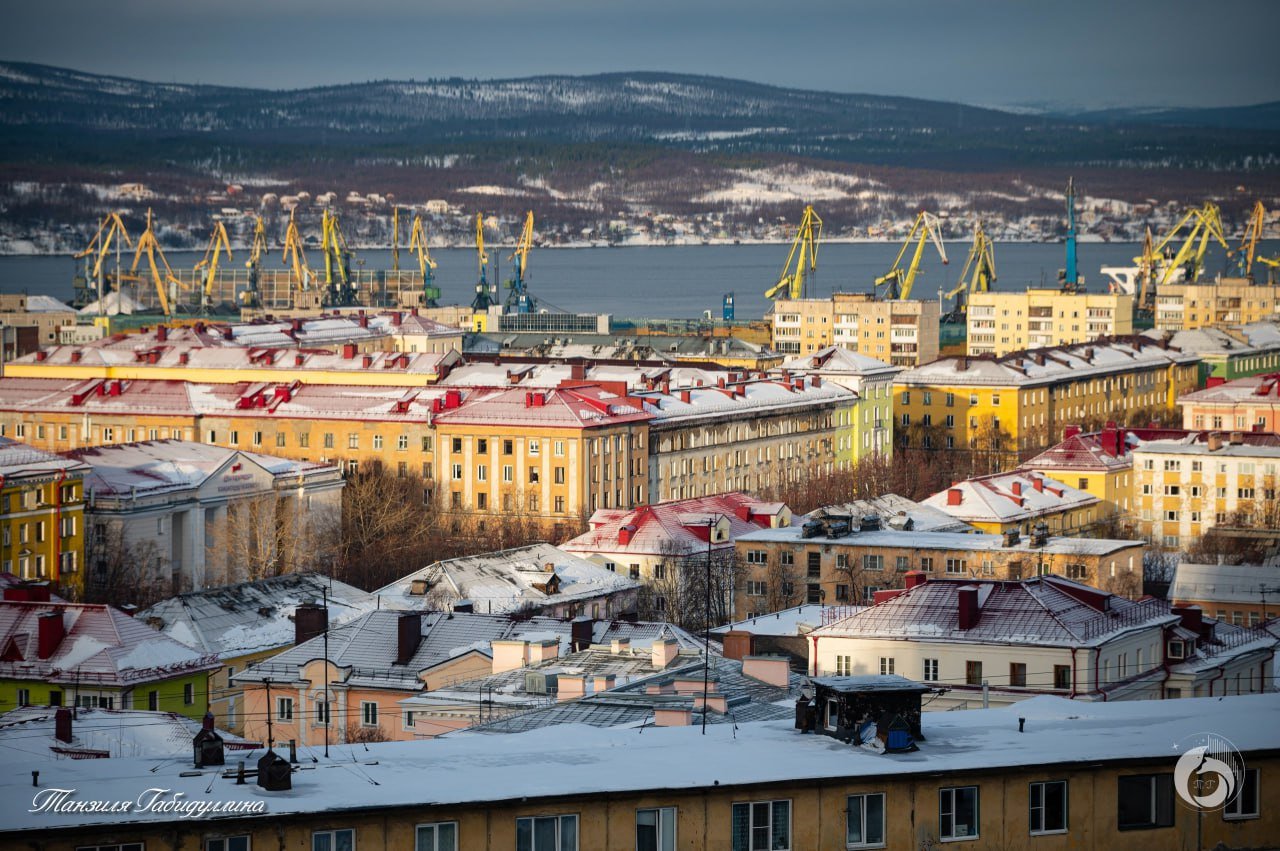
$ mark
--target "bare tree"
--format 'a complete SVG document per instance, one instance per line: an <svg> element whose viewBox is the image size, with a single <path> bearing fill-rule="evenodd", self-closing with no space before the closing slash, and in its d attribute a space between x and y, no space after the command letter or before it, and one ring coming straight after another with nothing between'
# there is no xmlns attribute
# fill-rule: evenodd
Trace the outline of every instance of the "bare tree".
<svg viewBox="0 0 1280 851"><path fill-rule="evenodd" d="M156 540L147 540L131 543L126 540L123 524L118 522L100 521L93 524L85 544L85 601L119 606L129 604L144 608L177 592L166 561L162 558Z"/></svg>

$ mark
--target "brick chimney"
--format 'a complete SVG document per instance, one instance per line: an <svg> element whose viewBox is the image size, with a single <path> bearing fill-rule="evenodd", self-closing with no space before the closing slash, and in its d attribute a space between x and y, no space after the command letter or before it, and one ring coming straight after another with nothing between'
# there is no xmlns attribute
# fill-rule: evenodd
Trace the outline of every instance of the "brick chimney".
<svg viewBox="0 0 1280 851"><path fill-rule="evenodd" d="M743 659L753 653L754 637L751 633L744 630L730 630L723 635L723 657L733 659Z"/></svg>
<svg viewBox="0 0 1280 851"><path fill-rule="evenodd" d="M501 639L491 641L492 655L492 673L496 674L524 667L528 658L528 641L516 639Z"/></svg>
<svg viewBox="0 0 1280 851"><path fill-rule="evenodd" d="M927 576L923 571L915 570L907 572L904 576L904 584L906 589L914 588L927 582Z"/></svg>
<svg viewBox="0 0 1280 851"><path fill-rule="evenodd" d="M593 692L596 693L607 691L615 687L617 679L615 674L608 674L598 673L593 676Z"/></svg>
<svg viewBox="0 0 1280 851"><path fill-rule="evenodd" d="M527 656L529 665L536 665L548 660L558 658L560 643L557 638L532 641L528 642Z"/></svg>
<svg viewBox="0 0 1280 851"><path fill-rule="evenodd" d="M1011 483L1011 487L1012 493L1016 496L1022 496L1022 485L1021 481L1016 480Z"/></svg>
<svg viewBox="0 0 1280 851"><path fill-rule="evenodd" d="M570 700L582 697L586 694L586 682L583 674L562 674L557 675L558 701Z"/></svg>
<svg viewBox="0 0 1280 851"><path fill-rule="evenodd" d="M167 338L168 330L167 326L163 324L159 324L156 329L156 338L158 342L166 342Z"/></svg>
<svg viewBox="0 0 1280 851"><path fill-rule="evenodd" d="M72 713L70 709L66 707L59 707L55 713L55 739L64 743L71 743L73 740L72 717Z"/></svg>
<svg viewBox="0 0 1280 851"><path fill-rule="evenodd" d="M306 603L296 607L294 619L295 631L295 645L301 644L324 633L327 628L327 609L321 605L314 603Z"/></svg>
<svg viewBox="0 0 1280 851"><path fill-rule="evenodd" d="M60 607L51 611L43 613L38 616L38 658L43 660L51 658L65 637L65 627L62 609Z"/></svg>
<svg viewBox="0 0 1280 851"><path fill-rule="evenodd" d="M342 357L347 360L354 359L357 352L357 346L352 343L345 343L342 348Z"/></svg>
<svg viewBox="0 0 1280 851"><path fill-rule="evenodd" d="M957 588L958 624L960 630L967 630L975 628L979 624L981 613L978 600L979 590L977 586L970 585Z"/></svg>
<svg viewBox="0 0 1280 851"><path fill-rule="evenodd" d="M421 614L418 612L400 613L398 618L397 631L397 652L395 664L404 665L409 662L418 648L421 641Z"/></svg>
<svg viewBox="0 0 1280 851"><path fill-rule="evenodd" d="M1181 618L1181 626L1199 635L1202 631L1203 617L1202 609L1198 606L1194 605L1173 606L1171 612Z"/></svg>
<svg viewBox="0 0 1280 851"><path fill-rule="evenodd" d="M950 488L947 493L947 504L950 506L957 506L962 504L963 498L963 493L961 489L957 488Z"/></svg>
<svg viewBox="0 0 1280 851"><path fill-rule="evenodd" d="M611 643L611 653L614 655L630 654L630 638L620 638L618 639L613 639Z"/></svg>
<svg viewBox="0 0 1280 851"><path fill-rule="evenodd" d="M658 638L653 641L651 649L653 667L660 670L665 669L675 660L679 652L679 642L673 638Z"/></svg>
<svg viewBox="0 0 1280 851"><path fill-rule="evenodd" d="M1044 492L1044 481L1043 477L1032 477L1031 479L1034 489L1039 492Z"/></svg>
<svg viewBox="0 0 1280 851"><path fill-rule="evenodd" d="M629 545L633 538L635 531L635 526L631 524L627 524L619 528L618 535L618 543L624 546Z"/></svg>
<svg viewBox="0 0 1280 851"><path fill-rule="evenodd" d="M1071 438L1080 434L1082 430L1079 425L1067 425L1063 431L1063 439L1065 440Z"/></svg>
<svg viewBox="0 0 1280 851"><path fill-rule="evenodd" d="M654 708L654 726L663 727L692 726L692 709L688 704L682 705L660 706Z"/></svg>

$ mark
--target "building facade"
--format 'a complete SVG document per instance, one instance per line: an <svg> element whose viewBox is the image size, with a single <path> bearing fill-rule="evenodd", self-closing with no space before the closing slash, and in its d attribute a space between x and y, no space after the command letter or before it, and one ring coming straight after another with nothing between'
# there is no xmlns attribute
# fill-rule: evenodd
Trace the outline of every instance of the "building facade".
<svg viewBox="0 0 1280 851"><path fill-rule="evenodd" d="M854 463L873 455L892 455L893 401L893 379L903 369L834 345L809 355L789 360L781 365L783 377L794 375L814 377L845 388L857 394L853 415L853 446L852 459Z"/></svg>
<svg viewBox="0 0 1280 851"><path fill-rule="evenodd" d="M0 436L0 563L4 573L23 580L52 582L59 594L73 600L82 599L85 591L85 499L84 478L89 469L83 462L62 457Z"/></svg>
<svg viewBox="0 0 1280 851"><path fill-rule="evenodd" d="M1040 523L1053 535L1073 535L1087 531L1103 520L1107 513L1102 510L1099 498L1087 491L1035 472L1018 470L977 477L954 483L951 487L925 499L922 504L935 508L986 533L999 534L1014 531L1030 534Z"/></svg>
<svg viewBox="0 0 1280 851"><path fill-rule="evenodd" d="M987 354L1001 356L1011 352L1083 343L1103 337L1111 338L1133 334L1133 298L1120 294L1094 293L1065 293L1058 289L1029 289L1023 292L979 292L970 295L967 310L967 352L970 356Z"/></svg>
<svg viewBox="0 0 1280 851"><path fill-rule="evenodd" d="M1182 412L1183 427L1190 429L1222 429L1230 431L1247 431L1280 432L1280 373L1273 372L1224 382L1213 378L1209 379L1204 389L1185 393L1177 399Z"/></svg>
<svg viewBox="0 0 1280 851"><path fill-rule="evenodd" d="M1155 315L1155 327L1159 330L1177 331L1224 325L1239 325L1280 319L1280 298L1274 285L1255 283L1246 279L1228 278L1211 282L1168 284L1159 287L1156 294Z"/></svg>
<svg viewBox="0 0 1280 851"><path fill-rule="evenodd" d="M805 356L834 345L901 367L913 367L931 362L939 356L940 312L938 303L931 300L880 300L867 293L836 293L831 298L782 300L775 303L770 318L772 336L771 347L782 354Z"/></svg>

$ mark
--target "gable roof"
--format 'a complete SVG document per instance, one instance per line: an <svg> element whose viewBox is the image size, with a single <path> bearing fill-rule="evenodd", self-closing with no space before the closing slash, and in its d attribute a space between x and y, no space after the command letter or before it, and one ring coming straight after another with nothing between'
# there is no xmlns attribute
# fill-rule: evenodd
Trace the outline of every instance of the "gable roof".
<svg viewBox="0 0 1280 851"><path fill-rule="evenodd" d="M1098 503L1099 499L1094 495L1038 473L1024 470L1017 470L964 480L927 498L921 503L968 522L1018 522ZM959 492L960 503L953 505L951 495Z"/></svg>
<svg viewBox="0 0 1280 851"><path fill-rule="evenodd" d="M584 428L648 421L652 418L635 399L619 395L597 385L570 388L555 388L538 390L512 389L477 389L470 394L460 407L437 415L436 422L443 424L491 425L498 423L509 426Z"/></svg>
<svg viewBox="0 0 1280 851"><path fill-rule="evenodd" d="M1271 596L1273 601L1280 597L1280 565L1272 564L1265 565L1251 564L1236 565L1214 564L1200 564L1184 562L1177 565L1168 595L1169 599L1175 601L1198 601L1260 605L1266 596Z"/></svg>
<svg viewBox="0 0 1280 851"><path fill-rule="evenodd" d="M89 470L88 465L5 437L0 437L0 475L6 480L12 480L17 478L46 476L63 470L83 474Z"/></svg>
<svg viewBox="0 0 1280 851"><path fill-rule="evenodd" d="M284 575L185 593L160 602L137 614L137 619L179 641L225 659L291 645L295 641L294 613L298 605L320 601L327 593L329 625L333 628L375 608L377 600L370 594L353 586L312 573Z"/></svg>
<svg viewBox="0 0 1280 851"><path fill-rule="evenodd" d="M730 548L738 536L773 526L774 518L789 518L790 512L783 503L764 502L744 492L729 492L701 497L663 502L631 509L599 509L589 519L590 530L561 545L564 551L582 553L624 553L651 555L686 554L705 550L707 545L707 521L713 515L725 516L730 526L727 539L713 544L713 548Z"/></svg>

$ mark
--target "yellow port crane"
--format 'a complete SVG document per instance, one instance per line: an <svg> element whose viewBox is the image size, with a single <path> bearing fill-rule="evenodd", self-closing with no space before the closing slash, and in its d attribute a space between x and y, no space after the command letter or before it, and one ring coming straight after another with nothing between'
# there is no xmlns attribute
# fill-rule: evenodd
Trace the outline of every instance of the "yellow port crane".
<svg viewBox="0 0 1280 851"><path fill-rule="evenodd" d="M1230 250L1224 235L1219 207L1207 202L1203 207L1189 211L1170 234L1153 249L1156 255L1162 255L1177 234L1187 225L1191 225L1190 232L1177 252L1164 268L1159 280L1160 285L1170 283L1177 268L1185 269L1185 283L1197 283L1203 268L1203 261L1210 239L1216 240L1225 250Z"/></svg>
<svg viewBox="0 0 1280 851"><path fill-rule="evenodd" d="M392 237L392 270L398 272L399 270L399 206L393 206Z"/></svg>
<svg viewBox="0 0 1280 851"><path fill-rule="evenodd" d="M479 271L479 278L476 288L476 295L473 300L471 306L475 313L487 313L488 308L496 302L495 298L487 281L486 271L489 260L484 241L484 222L483 213L477 212L476 218L475 238Z"/></svg>
<svg viewBox="0 0 1280 851"><path fill-rule="evenodd" d="M291 212L283 247L282 261L290 266L296 293L301 293L310 289L312 278L312 274L305 255L304 244L295 220L293 212Z"/></svg>
<svg viewBox="0 0 1280 851"><path fill-rule="evenodd" d="M132 250L133 244L119 213L113 212L105 215L96 233L84 250L74 255L75 259L85 261L83 280L77 279L75 304L78 308L88 302L90 292L96 290L100 308L102 299L109 290L103 278L104 265L114 246L118 259L122 245ZM123 277L117 261L117 270L114 285L118 288Z"/></svg>
<svg viewBox="0 0 1280 851"><path fill-rule="evenodd" d="M1156 250L1151 229L1147 227L1145 233L1142 254L1134 259L1138 267L1138 276L1140 283L1137 292L1137 310L1148 314L1154 311L1154 303L1155 289L1153 285L1160 256Z"/></svg>
<svg viewBox="0 0 1280 851"><path fill-rule="evenodd" d="M805 296L808 283L816 273L818 254L823 223L811 205L807 205L789 253L777 283L765 292L766 297L772 299L798 299Z"/></svg>
<svg viewBox="0 0 1280 851"><path fill-rule="evenodd" d="M1239 246L1235 251L1238 270L1241 276L1252 279L1253 275L1253 267L1259 242L1262 240L1266 214L1266 209L1261 201L1257 201L1249 217Z"/></svg>
<svg viewBox="0 0 1280 851"><path fill-rule="evenodd" d="M207 311L211 306L213 289L216 282L221 255L224 250L228 261L232 260L233 256L225 226L222 221L217 221L214 225L211 237L202 260L195 265L194 271L206 270L203 276L203 285L201 291L201 311Z"/></svg>
<svg viewBox="0 0 1280 851"><path fill-rule="evenodd" d="M262 216L257 216L250 251L250 255L244 266L249 270L248 289L239 297L245 307L260 307L259 277L262 258L267 254L268 244L264 222Z"/></svg>
<svg viewBox="0 0 1280 851"><path fill-rule="evenodd" d="M433 271L438 267L436 261L432 259L429 253L425 228L420 215L415 215L412 225L410 238L409 251L417 257L424 284L423 291L423 303L425 307L438 307L438 300L440 296L440 289L434 285Z"/></svg>
<svg viewBox="0 0 1280 851"><path fill-rule="evenodd" d="M941 236L939 220L934 214L921 210L908 234L890 271L875 280L875 287L886 286L885 298L890 300L909 299L919 272L926 242L932 241L944 265L949 263ZM915 248L910 264L904 269L900 264L914 241Z"/></svg>
<svg viewBox="0 0 1280 851"><path fill-rule="evenodd" d="M130 274L136 275L138 266L144 252L147 256L151 280L156 289L162 311L165 316L172 316L173 309L167 289L170 285L174 286L175 297L178 288L183 286L173 273L154 233L152 210L148 209L145 229L138 239ZM160 262L157 266L157 256ZM162 266L164 271L159 271Z"/></svg>
<svg viewBox="0 0 1280 851"><path fill-rule="evenodd" d="M506 309L508 313L529 314L535 312L536 302L529 292L525 277L528 257L532 247L534 223L534 213L528 210L523 228L515 249L508 259L514 260L515 277L507 282L509 292L506 301Z"/></svg>
<svg viewBox="0 0 1280 851"><path fill-rule="evenodd" d="M947 318L952 321L962 321L967 315L968 298L971 294L988 292L996 279L994 252L994 244L983 228L979 221L974 230L974 240L956 286L946 294L946 298L956 298L956 303Z"/></svg>
<svg viewBox="0 0 1280 851"><path fill-rule="evenodd" d="M337 215L326 209L322 215L322 235L321 242L325 257L326 292L325 297L325 306L350 306L356 304L356 296L351 277L350 264L351 252L342 233Z"/></svg>

